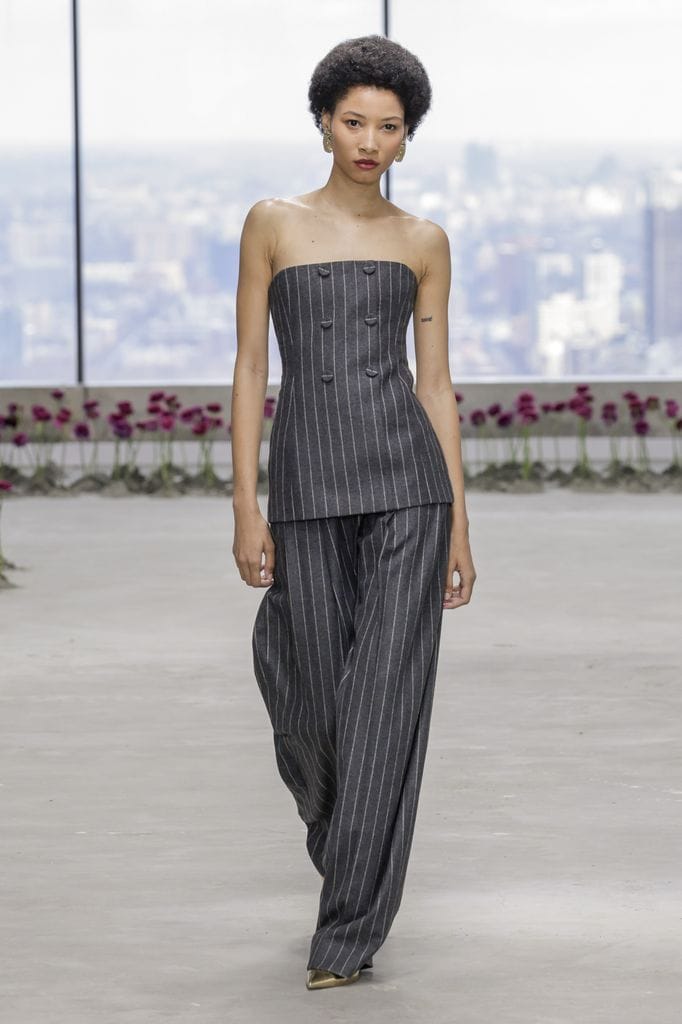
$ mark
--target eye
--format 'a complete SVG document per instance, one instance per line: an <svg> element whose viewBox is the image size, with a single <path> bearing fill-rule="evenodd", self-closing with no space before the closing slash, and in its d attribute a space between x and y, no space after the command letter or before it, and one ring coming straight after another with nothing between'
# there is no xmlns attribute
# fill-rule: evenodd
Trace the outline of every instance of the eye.
<svg viewBox="0 0 682 1024"><path fill-rule="evenodd" d="M392 130L393 131L397 130L397 126L394 124L388 123L383 127L385 127Z"/></svg>
<svg viewBox="0 0 682 1024"><path fill-rule="evenodd" d="M347 119L345 123L348 124L356 124L360 123L356 120L358 119L349 118L351 119Z"/></svg>

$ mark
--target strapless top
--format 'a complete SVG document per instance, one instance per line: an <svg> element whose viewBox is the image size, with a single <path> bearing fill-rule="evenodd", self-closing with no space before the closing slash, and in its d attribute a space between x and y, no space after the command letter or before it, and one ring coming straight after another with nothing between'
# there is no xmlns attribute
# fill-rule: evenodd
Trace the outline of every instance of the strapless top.
<svg viewBox="0 0 682 1024"><path fill-rule="evenodd" d="M268 521L317 518L379 511L435 502L453 502L454 496L443 451L427 413L413 391L414 379L407 360L406 333L419 281L406 263L390 260L354 259L292 265L274 275L269 288L270 310L282 361L281 386L271 434L268 461Z"/></svg>

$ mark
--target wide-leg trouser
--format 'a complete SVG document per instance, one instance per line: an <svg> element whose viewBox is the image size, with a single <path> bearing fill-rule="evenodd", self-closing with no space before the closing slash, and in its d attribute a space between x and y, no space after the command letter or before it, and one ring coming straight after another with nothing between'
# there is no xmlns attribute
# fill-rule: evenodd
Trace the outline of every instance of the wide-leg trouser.
<svg viewBox="0 0 682 1024"><path fill-rule="evenodd" d="M272 724L277 767L307 827L306 847L315 866L324 875L316 929L311 942L308 966L348 976L371 959L384 941L400 905L412 841L427 744L439 650L452 506L442 502L373 513L270 523L275 549L274 582L269 586L258 609L252 634L255 675Z"/></svg>

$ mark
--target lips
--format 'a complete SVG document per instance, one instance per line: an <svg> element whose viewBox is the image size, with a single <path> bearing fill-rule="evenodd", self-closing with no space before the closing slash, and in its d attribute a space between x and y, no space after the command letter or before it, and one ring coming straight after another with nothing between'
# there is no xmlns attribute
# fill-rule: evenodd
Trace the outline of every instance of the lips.
<svg viewBox="0 0 682 1024"><path fill-rule="evenodd" d="M368 168L378 166L378 162L369 160L357 160L353 162L355 162L358 166Z"/></svg>

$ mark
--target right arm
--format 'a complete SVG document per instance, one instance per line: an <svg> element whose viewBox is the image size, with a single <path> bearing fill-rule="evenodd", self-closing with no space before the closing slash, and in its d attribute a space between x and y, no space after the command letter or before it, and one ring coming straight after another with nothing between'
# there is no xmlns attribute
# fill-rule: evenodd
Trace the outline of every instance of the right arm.
<svg viewBox="0 0 682 1024"><path fill-rule="evenodd" d="M268 289L272 276L270 254L274 248L274 236L272 224L272 200L262 200L253 205L245 218L240 242L239 271L236 305L237 352L234 370L231 407L231 432L233 475L233 506L235 531L232 551L242 579L250 586L269 586L274 570L274 544L267 522L261 513L257 498L258 469L263 426L263 417L268 378L268 340L269 312ZM264 574L261 578L262 555L265 555Z"/></svg>

